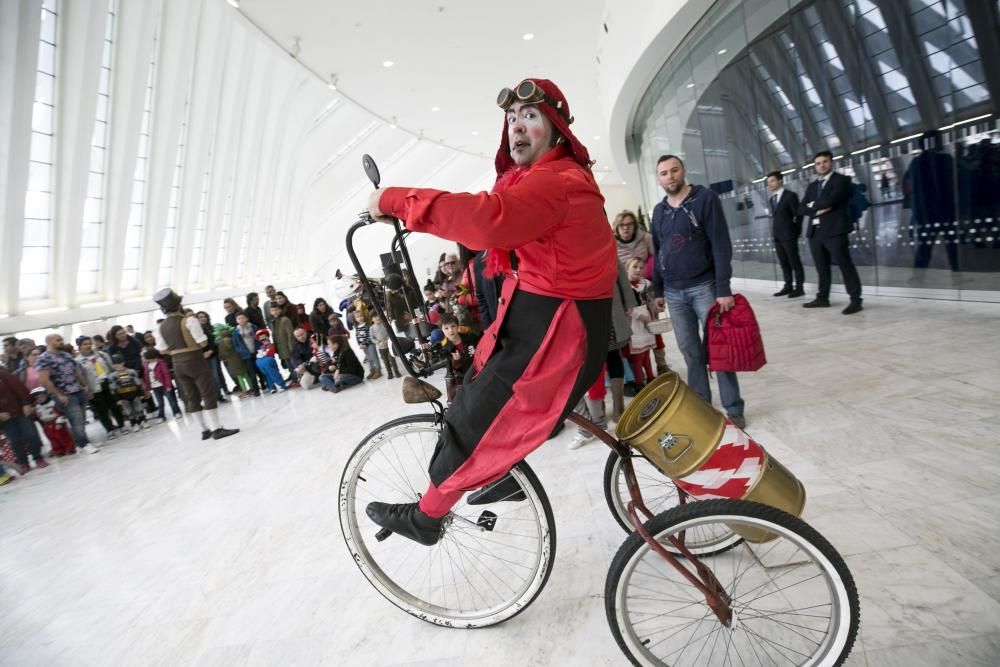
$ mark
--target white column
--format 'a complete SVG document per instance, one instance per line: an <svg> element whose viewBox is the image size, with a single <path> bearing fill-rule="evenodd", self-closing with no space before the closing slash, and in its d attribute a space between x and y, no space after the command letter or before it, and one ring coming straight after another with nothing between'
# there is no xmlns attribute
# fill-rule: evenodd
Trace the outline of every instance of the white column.
<svg viewBox="0 0 1000 667"><path fill-rule="evenodd" d="M121 277L126 230L129 218L138 144L144 110L144 105L149 66L153 51L154 35L161 2L154 0L149 2L123 2L119 3L118 28L116 32L108 147L109 155L106 183L107 191L104 252L101 278L102 292L106 300L117 300L121 290ZM151 122L154 127L158 119L152 117Z"/></svg>
<svg viewBox="0 0 1000 667"><path fill-rule="evenodd" d="M107 17L108 0L76 0L60 3L58 19L59 33L58 41L56 149L54 180L53 259L51 290L56 306L75 306L77 302L76 278L80 256L84 204L87 194L92 136L96 114L97 96Z"/></svg>
<svg viewBox="0 0 1000 667"><path fill-rule="evenodd" d="M18 312L19 279L23 243L25 196L27 190L31 141L32 113L36 78L42 1L38 0L4 0L0 5L0 264L3 268L0 283L0 314L13 314Z"/></svg>

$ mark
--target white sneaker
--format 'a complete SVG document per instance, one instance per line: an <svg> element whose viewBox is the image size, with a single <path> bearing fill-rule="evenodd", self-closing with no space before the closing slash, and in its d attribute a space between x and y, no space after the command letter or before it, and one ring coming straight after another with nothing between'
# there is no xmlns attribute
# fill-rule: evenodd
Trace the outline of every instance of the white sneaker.
<svg viewBox="0 0 1000 667"><path fill-rule="evenodd" d="M278 386L277 389L278 393L284 393L286 390L286 388Z"/></svg>
<svg viewBox="0 0 1000 667"><path fill-rule="evenodd" d="M152 423L151 422L147 420L142 422L141 427L142 429L147 430L152 427Z"/></svg>
<svg viewBox="0 0 1000 667"><path fill-rule="evenodd" d="M94 454L99 453L99 450L91 444L87 444L82 447L78 449L88 454Z"/></svg>
<svg viewBox="0 0 1000 667"><path fill-rule="evenodd" d="M572 441L569 443L568 448L572 450L578 449L592 440L594 436L587 434L582 434L578 432L574 437Z"/></svg>

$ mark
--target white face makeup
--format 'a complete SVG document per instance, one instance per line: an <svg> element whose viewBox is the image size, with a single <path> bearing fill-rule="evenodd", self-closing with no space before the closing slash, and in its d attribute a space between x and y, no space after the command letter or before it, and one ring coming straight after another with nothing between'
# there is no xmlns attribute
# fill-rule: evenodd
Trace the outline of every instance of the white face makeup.
<svg viewBox="0 0 1000 667"><path fill-rule="evenodd" d="M506 110L506 117L508 125L508 137L511 158L520 167L525 167L533 164L553 147L553 127L551 121L539 110L535 104L526 104L519 102L515 102Z"/></svg>

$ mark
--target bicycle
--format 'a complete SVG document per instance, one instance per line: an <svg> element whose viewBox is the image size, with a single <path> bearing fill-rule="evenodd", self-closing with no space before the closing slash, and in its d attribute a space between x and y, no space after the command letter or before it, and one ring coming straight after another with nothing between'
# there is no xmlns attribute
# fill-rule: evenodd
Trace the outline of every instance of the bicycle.
<svg viewBox="0 0 1000 667"><path fill-rule="evenodd" d="M568 418L612 448L604 476L605 496L613 515L629 534L610 565L605 588L605 608L612 635L627 658L636 665L687 664L775 664L842 665L857 638L860 614L857 590L846 564L830 543L801 519L773 507L744 500L695 500L632 447L575 413ZM433 374L434 367L414 368L402 354L394 332L390 339L412 379L423 388L432 412L393 419L367 435L349 457L340 484L339 512L344 541L363 575L392 604L424 621L447 627L474 629L499 624L525 611L543 590L553 567L556 547L556 528L550 502L541 483L526 461L516 464L506 477L479 492L505 490L489 504L469 505L469 494L446 516L440 541L431 548L392 535L369 520L363 510L368 501L415 502L429 483L427 468L446 410L435 387L420 380ZM373 221L364 212L347 233L348 253L364 285L370 285L353 249L353 234ZM641 465L644 487L658 492L651 510L644 501L636 464ZM409 270L414 275L399 222L395 221L396 239ZM364 167L376 188L380 179L373 160L365 155ZM374 293L369 296L384 319Z"/></svg>

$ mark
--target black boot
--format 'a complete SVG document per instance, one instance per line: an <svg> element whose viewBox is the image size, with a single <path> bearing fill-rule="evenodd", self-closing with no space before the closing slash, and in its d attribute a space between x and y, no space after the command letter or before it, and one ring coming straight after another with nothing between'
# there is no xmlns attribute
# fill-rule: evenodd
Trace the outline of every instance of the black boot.
<svg viewBox="0 0 1000 667"><path fill-rule="evenodd" d="M202 439L203 440L207 440L211 438L213 434L214 433L210 430L207 429L203 430L201 435Z"/></svg>
<svg viewBox="0 0 1000 667"><path fill-rule="evenodd" d="M383 528L426 546L430 546L436 544L440 538L443 518L434 518L430 517L420 510L417 503L393 504L378 502L370 502L366 508L366 513L372 521Z"/></svg>
<svg viewBox="0 0 1000 667"><path fill-rule="evenodd" d="M524 501L526 497L518 482L508 474L499 480L482 488L468 496L467 503L470 505L483 505L503 501Z"/></svg>
<svg viewBox="0 0 1000 667"><path fill-rule="evenodd" d="M239 429L228 429L220 427L212 432L212 438L216 440L220 439L239 433Z"/></svg>
<svg viewBox="0 0 1000 667"><path fill-rule="evenodd" d="M782 289L772 295L775 297L778 297L787 295L793 292L793 287L789 284L785 284Z"/></svg>
<svg viewBox="0 0 1000 667"><path fill-rule="evenodd" d="M792 292L788 294L788 298L796 298L804 296L805 294L804 288L800 286L795 288Z"/></svg>

